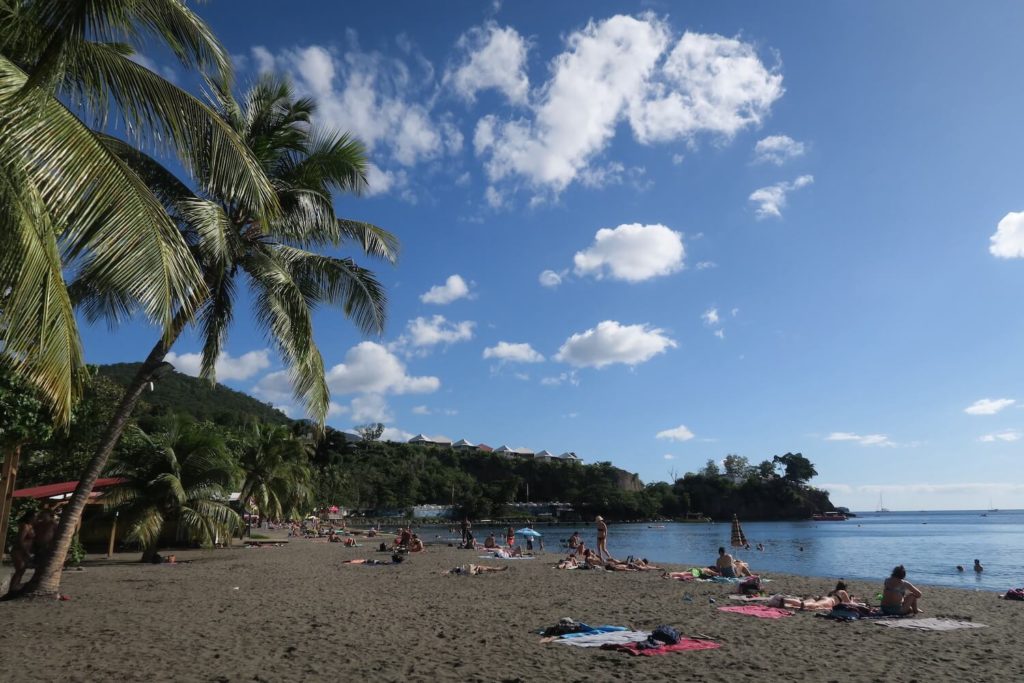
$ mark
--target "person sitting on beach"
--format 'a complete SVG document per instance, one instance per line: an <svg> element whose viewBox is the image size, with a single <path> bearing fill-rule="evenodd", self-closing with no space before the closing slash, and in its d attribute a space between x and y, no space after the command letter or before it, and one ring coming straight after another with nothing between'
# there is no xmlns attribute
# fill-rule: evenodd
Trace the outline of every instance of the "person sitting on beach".
<svg viewBox="0 0 1024 683"><path fill-rule="evenodd" d="M580 546L582 542L579 532L576 530L568 540L567 545L569 549L574 550Z"/></svg>
<svg viewBox="0 0 1024 683"><path fill-rule="evenodd" d="M460 547L464 549L476 549L478 545L471 531L467 531L464 543Z"/></svg>
<svg viewBox="0 0 1024 683"><path fill-rule="evenodd" d="M581 568L595 569L596 568L603 568L604 562L597 554L589 549L586 549L582 555L582 561Z"/></svg>
<svg viewBox="0 0 1024 683"><path fill-rule="evenodd" d="M345 547L354 547L356 546L356 542L354 538L348 537L349 538L345 538L343 542Z"/></svg>
<svg viewBox="0 0 1024 683"><path fill-rule="evenodd" d="M493 567L484 565L469 564L458 566L442 573L442 575L478 575L486 573L500 572L508 570L509 566Z"/></svg>
<svg viewBox="0 0 1024 683"><path fill-rule="evenodd" d="M977 573L983 572L984 568L981 564L979 559L974 559L974 563L973 570Z"/></svg>
<svg viewBox="0 0 1024 683"><path fill-rule="evenodd" d="M884 614L892 616L901 616L921 613L916 603L922 596L922 592L906 580L906 570L902 564L893 569L890 577L885 580L883 588L883 596L881 604L881 609Z"/></svg>
<svg viewBox="0 0 1024 683"><path fill-rule="evenodd" d="M486 537L484 544L484 549L493 549L498 547L495 537L493 532Z"/></svg>
<svg viewBox="0 0 1024 683"><path fill-rule="evenodd" d="M327 538L328 542L336 543L341 541L340 537L336 534L334 529L332 528L328 531Z"/></svg>
<svg viewBox="0 0 1024 683"><path fill-rule="evenodd" d="M736 576L734 564L734 558L726 551L724 547L719 547L718 551L719 555L715 564L715 569L718 575L724 577L732 578Z"/></svg>
<svg viewBox="0 0 1024 683"><path fill-rule="evenodd" d="M422 540L417 534L412 534L410 542L408 548L410 553L419 552L425 552L425 546Z"/></svg>
<svg viewBox="0 0 1024 683"><path fill-rule="evenodd" d="M738 577L748 577L752 575L750 571L749 566L746 562L736 559L733 564L734 570L734 575Z"/></svg>

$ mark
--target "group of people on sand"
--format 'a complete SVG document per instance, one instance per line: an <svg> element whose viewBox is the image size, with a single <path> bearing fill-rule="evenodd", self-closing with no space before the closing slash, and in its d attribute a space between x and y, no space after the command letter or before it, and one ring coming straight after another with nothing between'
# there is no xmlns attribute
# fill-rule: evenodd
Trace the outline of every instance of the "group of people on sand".
<svg viewBox="0 0 1024 683"><path fill-rule="evenodd" d="M884 581L880 609L881 614L885 616L913 616L921 613L918 603L923 593L906 579L906 569L902 564L893 569L890 576ZM839 580L834 589L826 595L806 598L779 594L772 595L765 604L772 607L780 607L804 610L831 610L841 606L863 610L868 608L867 604L849 593L847 585L844 580Z"/></svg>
<svg viewBox="0 0 1024 683"><path fill-rule="evenodd" d="M15 570L11 578L9 590L14 591L21 586L21 582L27 569L42 560L53 544L58 523L55 507L49 505L45 505L36 512L26 512L19 520L16 540L12 550L12 561Z"/></svg>
<svg viewBox="0 0 1024 683"><path fill-rule="evenodd" d="M403 551L413 553L426 552L425 544L418 534L412 532L411 527L407 526L398 529L396 533L396 537L392 548L397 551Z"/></svg>

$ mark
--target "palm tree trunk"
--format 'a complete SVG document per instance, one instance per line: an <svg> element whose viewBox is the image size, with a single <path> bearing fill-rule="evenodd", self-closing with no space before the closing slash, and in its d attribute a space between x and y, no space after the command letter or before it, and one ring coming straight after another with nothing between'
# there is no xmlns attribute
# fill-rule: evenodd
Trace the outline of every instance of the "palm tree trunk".
<svg viewBox="0 0 1024 683"><path fill-rule="evenodd" d="M171 334L157 343L128 386L93 456L82 475L70 500L63 510L53 544L43 563L35 572L32 579L16 594L34 597L53 597L58 593L63 569L70 546L81 519L83 511L95 484L129 422L131 416L147 384L155 379L156 372L188 321L188 316L180 310L172 322Z"/></svg>

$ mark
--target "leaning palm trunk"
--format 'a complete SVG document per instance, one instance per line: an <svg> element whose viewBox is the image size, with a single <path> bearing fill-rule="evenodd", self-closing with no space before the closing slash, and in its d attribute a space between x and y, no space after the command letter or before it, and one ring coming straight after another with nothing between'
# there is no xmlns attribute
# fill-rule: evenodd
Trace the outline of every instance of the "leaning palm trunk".
<svg viewBox="0 0 1024 683"><path fill-rule="evenodd" d="M126 389L101 441L83 474L68 504L63 511L51 551L31 579L18 593L40 597L56 595L59 590L64 563L88 500L96 481L103 472L112 453L127 426L147 384L153 381L167 354L183 330L188 318L180 311L172 324L171 338L159 340Z"/></svg>

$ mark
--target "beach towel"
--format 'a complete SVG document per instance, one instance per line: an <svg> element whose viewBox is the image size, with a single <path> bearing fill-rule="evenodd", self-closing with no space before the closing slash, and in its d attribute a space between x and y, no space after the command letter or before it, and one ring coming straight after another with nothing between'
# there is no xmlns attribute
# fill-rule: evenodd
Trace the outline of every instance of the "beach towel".
<svg viewBox="0 0 1024 683"><path fill-rule="evenodd" d="M646 640L649 636L651 632L641 631L616 631L585 635L579 635L575 637L568 638L562 637L553 642L580 647L600 647L606 644L622 644L633 643Z"/></svg>
<svg viewBox="0 0 1024 683"><path fill-rule="evenodd" d="M793 612L789 610L761 605L745 605L741 606L734 606L718 607L719 611L743 614L759 618L770 619L777 619L792 616Z"/></svg>
<svg viewBox="0 0 1024 683"><path fill-rule="evenodd" d="M639 642L619 644L602 644L601 649L620 651L636 656L653 656L664 655L675 652L715 649L720 648L721 644L713 641L688 639L684 637L678 643L665 645L655 648L641 648Z"/></svg>
<svg viewBox="0 0 1024 683"><path fill-rule="evenodd" d="M987 627L983 624L953 619L933 618L918 618L891 620L880 620L873 622L880 626L895 628L905 628L926 631L949 631L963 629L970 629Z"/></svg>
<svg viewBox="0 0 1024 683"><path fill-rule="evenodd" d="M608 625L593 627L586 626L585 624L580 624L587 629L577 632L564 634L559 638L569 639L614 632L622 632L630 630L626 627L620 626Z"/></svg>
<svg viewBox="0 0 1024 683"><path fill-rule="evenodd" d="M731 600L747 603L756 603L765 602L771 599L767 596L759 596L745 595L733 594L728 596Z"/></svg>

